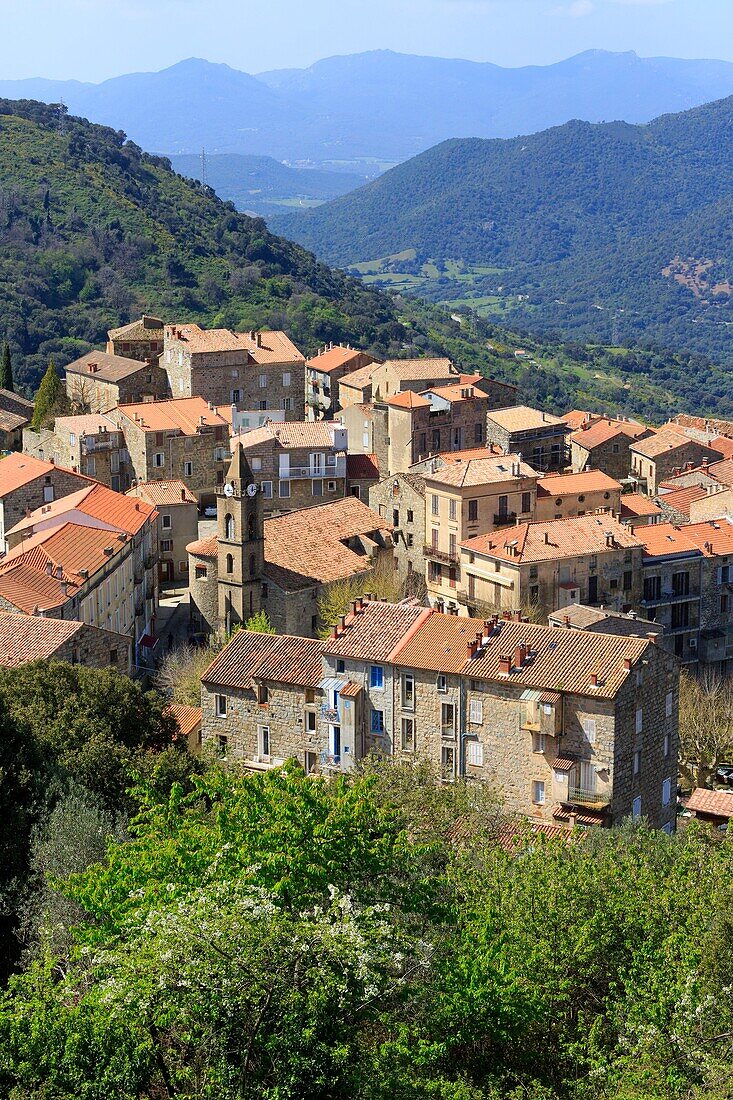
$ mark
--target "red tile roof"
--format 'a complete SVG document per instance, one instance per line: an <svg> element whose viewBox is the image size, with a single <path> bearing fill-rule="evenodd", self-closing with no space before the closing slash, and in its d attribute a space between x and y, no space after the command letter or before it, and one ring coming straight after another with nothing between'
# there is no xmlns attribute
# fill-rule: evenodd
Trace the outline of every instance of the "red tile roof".
<svg viewBox="0 0 733 1100"><path fill-rule="evenodd" d="M372 454L347 454L346 461L347 480L351 481L362 480L373 480L377 481L381 478L377 462L376 455Z"/></svg>
<svg viewBox="0 0 733 1100"><path fill-rule="evenodd" d="M460 543L462 550L515 563L538 562L585 554L610 552L619 548L627 549L641 546L640 536L630 533L627 527L608 514L603 514L540 522L518 524L503 531L481 535L464 541ZM606 540L609 535L613 538L613 545L609 547Z"/></svg>
<svg viewBox="0 0 733 1100"><path fill-rule="evenodd" d="M203 558L216 559L218 555L218 536L214 534L189 543L186 547L186 552L194 556Z"/></svg>
<svg viewBox="0 0 733 1100"><path fill-rule="evenodd" d="M559 497L588 492L608 491L621 491L621 486L619 482L602 471L590 470L576 473L548 475L539 479L537 483L537 497Z"/></svg>
<svg viewBox="0 0 733 1100"><path fill-rule="evenodd" d="M429 400L421 395L411 390L406 390L387 399L386 403L392 407L403 409L425 408L430 406Z"/></svg>
<svg viewBox="0 0 733 1100"><path fill-rule="evenodd" d="M322 352L314 357L307 360L306 365L310 368L322 373L331 373L347 365L353 360L367 354L356 349L337 345Z"/></svg>
<svg viewBox="0 0 733 1100"><path fill-rule="evenodd" d="M689 810L698 813L732 819L733 815L733 791L715 791L702 788L695 788L689 798L685 807Z"/></svg>
<svg viewBox="0 0 733 1100"><path fill-rule="evenodd" d="M259 633L240 629L203 674L201 682L217 686L244 689L249 688L254 680L277 682L306 687L318 687L323 676L321 656L325 647L322 640Z"/></svg>
<svg viewBox="0 0 733 1100"><path fill-rule="evenodd" d="M453 487L476 487L536 477L536 472L516 454L495 456L484 450L482 457L462 459L459 451L455 459L440 466L434 473L426 470L424 477L427 482Z"/></svg>
<svg viewBox="0 0 733 1100"><path fill-rule="evenodd" d="M575 431L570 437L570 442L577 444L585 449L590 450L605 444L618 437L623 437L627 443L639 438L650 431L646 426L632 422L610 420L605 418L594 421L587 428Z"/></svg>
<svg viewBox="0 0 733 1100"><path fill-rule="evenodd" d="M198 707L189 706L181 704L171 704L165 708L165 713L172 715L176 722L180 734L183 738L187 738L202 724L202 709Z"/></svg>
<svg viewBox="0 0 733 1100"><path fill-rule="evenodd" d="M115 383L140 371L146 369L150 371L151 367L144 362L100 351L92 351L69 364L64 368L67 373L80 374L96 380L111 383Z"/></svg>
<svg viewBox="0 0 733 1100"><path fill-rule="evenodd" d="M158 432L169 431L190 436L195 436L200 428L222 427L228 429L227 421L201 397L193 397L123 405L117 409L123 420L123 430L127 430L129 421L145 432Z"/></svg>
<svg viewBox="0 0 733 1100"><path fill-rule="evenodd" d="M690 513L690 506L693 502L701 499L707 497L707 489L700 485L693 485L660 494L659 499L665 506L689 517Z"/></svg>
<svg viewBox="0 0 733 1100"><path fill-rule="evenodd" d="M98 521L116 531L123 531L129 535L136 535L147 521L155 519L157 514L154 506L142 500L119 493L99 483L93 483L75 493L60 498L35 510L12 529L12 533L30 532L41 524L46 529L55 520L54 528L72 519L74 512ZM71 521L79 522L78 516Z"/></svg>
<svg viewBox="0 0 733 1100"><path fill-rule="evenodd" d="M58 469L53 463L37 459L29 455L13 452L4 456L0 456L0 499L33 481ZM92 484L91 479L79 475L72 471L63 470L74 477L78 477L80 486Z"/></svg>
<svg viewBox="0 0 733 1100"><path fill-rule="evenodd" d="M139 497L156 507L186 504L197 504L197 497L188 488L182 480L162 481L155 480L138 482L136 488L129 491L127 495Z"/></svg>
<svg viewBox="0 0 733 1100"><path fill-rule="evenodd" d="M420 623L430 616L430 610L413 606L372 601L363 603L362 610L355 614L351 613L347 618L344 631L336 638L328 638L325 643L325 652L339 657L370 659L375 662L386 662L395 648L401 644Z"/></svg>
<svg viewBox="0 0 733 1100"><path fill-rule="evenodd" d="M35 661L52 659L59 649L85 628L82 622L51 619L30 615L0 611L0 667L16 667Z"/></svg>
<svg viewBox="0 0 733 1100"><path fill-rule="evenodd" d="M733 439L722 436L718 436L712 440L707 444L711 449L722 455L724 459L733 459Z"/></svg>
<svg viewBox="0 0 733 1100"><path fill-rule="evenodd" d="M679 554L697 555L697 547L687 533L689 528L676 526L668 522L642 526L636 529L637 536L645 546L644 558L663 557Z"/></svg>
<svg viewBox="0 0 733 1100"><path fill-rule="evenodd" d="M681 430L674 430L670 428L665 428L646 438L632 442L630 449L635 453L651 460L683 448L697 448L699 452L705 450L705 446L683 434Z"/></svg>
<svg viewBox="0 0 733 1100"><path fill-rule="evenodd" d="M636 517L643 517L663 514L661 508L653 500L638 493L630 493L621 495L621 516L622 520L630 519Z"/></svg>

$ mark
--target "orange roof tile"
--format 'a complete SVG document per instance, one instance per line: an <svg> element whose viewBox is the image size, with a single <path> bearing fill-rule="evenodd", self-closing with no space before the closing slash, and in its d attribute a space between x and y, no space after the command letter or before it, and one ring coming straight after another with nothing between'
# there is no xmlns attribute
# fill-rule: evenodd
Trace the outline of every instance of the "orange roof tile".
<svg viewBox="0 0 733 1100"><path fill-rule="evenodd" d="M66 373L80 374L98 381L113 383L120 381L142 370L150 371L151 366L139 360L120 356L101 351L92 351L69 364L65 368Z"/></svg>
<svg viewBox="0 0 733 1100"><path fill-rule="evenodd" d="M559 497L589 492L609 492L616 491L620 492L621 486L619 482L602 471L590 470L576 473L548 475L537 480L537 497Z"/></svg>
<svg viewBox="0 0 733 1100"><path fill-rule="evenodd" d="M392 407L404 409L422 408L431 406L429 400L421 395L411 390L406 390L387 399L386 403Z"/></svg>
<svg viewBox="0 0 733 1100"><path fill-rule="evenodd" d="M187 345L187 349L194 354L239 351L259 365L271 363L291 363L304 362L304 356L283 331L236 332L226 329L203 329L197 324L174 324L166 327L165 334L167 339L178 339Z"/></svg>
<svg viewBox="0 0 733 1100"><path fill-rule="evenodd" d="M371 384L372 376L380 365L377 362L363 367L346 375L339 380L339 385L361 390Z"/></svg>
<svg viewBox="0 0 733 1100"><path fill-rule="evenodd" d="M560 418L531 407L519 405L499 410L493 410L488 413L488 418L494 423L509 432L529 431L553 425L558 426L558 431L567 430L567 426Z"/></svg>
<svg viewBox="0 0 733 1100"><path fill-rule="evenodd" d="M216 534L189 543L186 547L186 552L196 557L217 559L218 553L218 539Z"/></svg>
<svg viewBox="0 0 733 1100"><path fill-rule="evenodd" d="M707 491L702 485L692 485L668 492L660 493L659 499L666 506L682 514L690 516L690 505L695 501L708 496Z"/></svg>
<svg viewBox="0 0 733 1100"><path fill-rule="evenodd" d="M107 525L111 529L133 535L137 534L146 521L157 518L154 506L146 502L115 491L99 483L93 483L79 491L42 506L23 519L12 529L12 533L31 531L41 524L48 526L52 519L57 519L56 527L73 513L89 517Z"/></svg>
<svg viewBox="0 0 733 1100"><path fill-rule="evenodd" d="M136 488L129 491L127 495L140 497L155 507L198 503L196 495L191 492L182 480L160 481L155 480L138 482Z"/></svg>
<svg viewBox="0 0 733 1100"><path fill-rule="evenodd" d="M727 556L733 554L733 521L729 516L687 525L684 529L686 537L708 558L715 556Z"/></svg>
<svg viewBox="0 0 733 1100"><path fill-rule="evenodd" d="M584 424L589 424L596 420L600 419L600 414L595 414L588 411L572 410L560 417L573 431L577 430Z"/></svg>
<svg viewBox="0 0 733 1100"><path fill-rule="evenodd" d="M655 458L682 448L697 446L700 450L704 450L704 445L692 440L681 432L667 428L657 432L646 438L632 442L630 448L633 452L650 459Z"/></svg>
<svg viewBox="0 0 733 1100"><path fill-rule="evenodd" d="M202 723L202 709L199 707L189 706L181 704L170 704L165 709L165 713L172 715L177 724L180 735L184 738L188 738Z"/></svg>
<svg viewBox="0 0 733 1100"><path fill-rule="evenodd" d="M638 537L643 542L645 549L644 558L655 557L663 557L680 554L696 555L698 551L696 546L687 534L689 527L681 528L670 523L659 523L636 528Z"/></svg>
<svg viewBox="0 0 733 1100"><path fill-rule="evenodd" d="M367 354L357 349L337 345L311 358L306 361L306 366L321 373L329 373L346 366L353 360Z"/></svg>
<svg viewBox="0 0 733 1100"><path fill-rule="evenodd" d="M62 467L56 467L53 463L37 459L32 456L12 451L9 455L0 456L0 499L37 479L48 474ZM63 471L79 478L79 486L93 484L91 479L77 474L73 471L65 470Z"/></svg>
<svg viewBox="0 0 733 1100"><path fill-rule="evenodd" d="M646 434L650 429L643 425L633 422L619 421L603 418L593 421L587 428L574 431L570 439L570 443L575 443L587 450L591 450L621 436L623 436L628 443Z"/></svg>
<svg viewBox="0 0 733 1100"><path fill-rule="evenodd" d="M461 543L462 550L517 563L537 562L594 553L612 552L619 548L626 549L640 547L644 544L639 537L630 533L627 527L608 514L597 516L592 515L551 521L519 524L500 532L493 532L469 539ZM608 535L612 535L614 545L610 547L606 544Z"/></svg>
<svg viewBox="0 0 733 1100"><path fill-rule="evenodd" d="M25 614L0 611L0 667L16 667L35 661L52 659L60 647L69 641L85 627L81 622L51 619Z"/></svg>
<svg viewBox="0 0 733 1100"><path fill-rule="evenodd" d="M384 367L400 380L431 379L441 377L447 377L458 374L450 359L446 358L414 358L412 359L394 359L385 361Z"/></svg>
<svg viewBox="0 0 733 1100"><path fill-rule="evenodd" d="M284 635L272 635L244 630L239 630L201 676L202 682L217 686L244 689L249 688L254 680L284 683L307 687L318 687L323 676L321 656L324 650L324 641L317 639L310 639Z"/></svg>
<svg viewBox="0 0 733 1100"><path fill-rule="evenodd" d="M283 422L269 421L260 427L251 429L236 437L237 441L245 450L263 443L274 443L285 449L291 449L315 447L330 449L334 447L333 434L335 430L342 430L342 426L339 422L323 421L301 421Z"/></svg>
<svg viewBox="0 0 733 1100"><path fill-rule="evenodd" d="M429 609L408 605L384 603L380 601L365 601L360 611L348 615L343 632L336 638L326 639L324 651L333 656L371 660L376 663L387 661L392 653L431 613Z"/></svg>
<svg viewBox="0 0 733 1100"><path fill-rule="evenodd" d="M161 319L150 315L143 314L140 318L123 326L108 331L107 335L110 340L123 339L162 338L164 324Z"/></svg>
<svg viewBox="0 0 733 1100"><path fill-rule="evenodd" d="M733 818L733 792L720 790L716 791L700 788L695 788L686 803L686 808L691 811L729 819Z"/></svg>
<svg viewBox="0 0 733 1100"><path fill-rule="evenodd" d="M718 436L708 442L708 446L717 453L721 454L724 459L733 459L733 439L722 436Z"/></svg>
<svg viewBox="0 0 733 1100"><path fill-rule="evenodd" d="M662 514L662 509L652 500L642 494L636 493L630 493L621 495L621 518L623 520L635 517L643 517Z"/></svg>
<svg viewBox="0 0 733 1100"><path fill-rule="evenodd" d="M536 476L535 470L521 459L519 455L512 454L497 456L492 456L485 453L483 457L464 461L458 456L454 461L441 466L435 473L425 472L424 477L426 482L453 487L475 487L526 478L532 478Z"/></svg>
<svg viewBox="0 0 733 1100"><path fill-rule="evenodd" d="M346 463L347 480L372 480L379 481L380 475L376 455L372 454L347 454Z"/></svg>
<svg viewBox="0 0 733 1100"><path fill-rule="evenodd" d="M193 436L203 427L228 427L226 420L201 397L183 398L118 406L118 411L126 421L131 422L146 432L171 431Z"/></svg>

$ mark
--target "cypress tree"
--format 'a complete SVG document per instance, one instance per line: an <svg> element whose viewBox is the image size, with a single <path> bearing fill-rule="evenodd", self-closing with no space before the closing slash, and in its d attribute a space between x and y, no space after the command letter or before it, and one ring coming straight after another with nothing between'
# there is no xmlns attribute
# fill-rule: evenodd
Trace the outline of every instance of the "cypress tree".
<svg viewBox="0 0 733 1100"><path fill-rule="evenodd" d="M0 365L0 387L9 391L14 392L14 385L11 356L10 347L7 340L3 343L2 358Z"/></svg>
<svg viewBox="0 0 733 1100"><path fill-rule="evenodd" d="M36 395L34 413L32 421L32 428L37 431L41 428L61 397L62 389L62 383L56 371L54 360L50 359L47 369L42 379Z"/></svg>

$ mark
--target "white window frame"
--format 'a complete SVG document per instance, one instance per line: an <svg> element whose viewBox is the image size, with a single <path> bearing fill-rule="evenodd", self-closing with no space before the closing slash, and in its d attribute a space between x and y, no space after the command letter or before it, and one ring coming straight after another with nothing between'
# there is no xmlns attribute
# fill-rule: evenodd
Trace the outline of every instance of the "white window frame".
<svg viewBox="0 0 733 1100"><path fill-rule="evenodd" d="M471 698L469 705L469 723L475 725L483 725L483 701L479 698Z"/></svg>
<svg viewBox="0 0 733 1100"><path fill-rule="evenodd" d="M662 806L668 806L671 801L671 795L672 781L670 777L668 777L663 780L662 789Z"/></svg>
<svg viewBox="0 0 733 1100"><path fill-rule="evenodd" d="M546 795L545 780L534 780L532 784L532 802L537 805L544 805L546 800Z"/></svg>
<svg viewBox="0 0 733 1100"><path fill-rule="evenodd" d="M273 484L271 480L261 482L261 489L263 496L267 499L272 499L273 493Z"/></svg>
<svg viewBox="0 0 733 1100"><path fill-rule="evenodd" d="M483 767L484 763L484 748L483 743L477 740L470 739L465 742L466 755L465 760L467 766L476 767Z"/></svg>
<svg viewBox="0 0 733 1100"><path fill-rule="evenodd" d="M407 752L415 752L415 720L414 716L403 716L401 720L401 750Z"/></svg>
<svg viewBox="0 0 733 1100"><path fill-rule="evenodd" d="M271 755L271 730L269 724L260 724L257 728L257 738L258 756L268 759Z"/></svg>
<svg viewBox="0 0 733 1100"><path fill-rule="evenodd" d="M190 460L184 460L183 467L183 471L184 477L189 477L193 476L194 469L193 468L193 462Z"/></svg>
<svg viewBox="0 0 733 1100"><path fill-rule="evenodd" d="M596 719L588 718L584 718L582 721L582 727L585 738L589 744L595 744L597 736L597 724Z"/></svg>
<svg viewBox="0 0 733 1100"><path fill-rule="evenodd" d="M169 514L161 514L161 526L163 530L172 530L172 516Z"/></svg>
<svg viewBox="0 0 733 1100"><path fill-rule="evenodd" d="M282 383L283 387L289 387L291 384L291 372L283 372L282 377Z"/></svg>
<svg viewBox="0 0 733 1100"><path fill-rule="evenodd" d="M258 380L259 388L263 389L267 388L268 382L268 378L266 374L260 374Z"/></svg>
<svg viewBox="0 0 733 1100"><path fill-rule="evenodd" d="M153 466L156 468L163 468L165 465L165 452L155 452L153 456Z"/></svg>
<svg viewBox="0 0 733 1100"><path fill-rule="evenodd" d="M227 718L227 698L225 695L217 694L215 696L215 716L218 718Z"/></svg>
<svg viewBox="0 0 733 1100"><path fill-rule="evenodd" d="M280 499L286 499L291 497L291 484L289 480L281 480L278 484L278 491Z"/></svg>
<svg viewBox="0 0 733 1100"><path fill-rule="evenodd" d="M436 684L436 688L439 693L443 694L447 693L448 689L447 679L447 675L443 673L439 673L437 677Z"/></svg>

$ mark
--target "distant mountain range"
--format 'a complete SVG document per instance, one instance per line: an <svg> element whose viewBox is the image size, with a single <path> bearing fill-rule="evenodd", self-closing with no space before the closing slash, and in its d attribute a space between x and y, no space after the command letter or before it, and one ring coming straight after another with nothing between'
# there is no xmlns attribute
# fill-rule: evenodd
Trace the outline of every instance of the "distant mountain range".
<svg viewBox="0 0 733 1100"><path fill-rule="evenodd" d="M182 175L203 181L203 168L205 163L205 181L221 198L231 201L243 212L269 217L288 208L300 211L337 197L357 188L367 182L367 177L347 172L291 167L271 157L235 154L219 154L209 155L183 154L170 157L173 168Z"/></svg>
<svg viewBox="0 0 733 1100"><path fill-rule="evenodd" d="M640 123L664 112L679 111L733 93L733 63L639 57L632 53L587 52L557 64L510 69L490 64L377 51L321 61L307 69L276 71L253 76L225 66L191 58L157 73L130 74L96 84L43 80L0 81L0 97L64 101L71 112L123 130L144 148L167 154L210 152L267 155L279 160L355 170L368 174L406 159L449 137L506 137L533 132L577 118L592 121L616 119Z"/></svg>
<svg viewBox="0 0 733 1100"><path fill-rule="evenodd" d="M298 217L278 216L271 225L341 267L361 263L371 281L476 308L533 331L617 342L653 341L664 346L700 351L733 366L733 101L732 97L682 113L667 115L641 127L618 122L593 125L576 121L527 137L504 140L452 139L402 164L357 191Z"/></svg>

